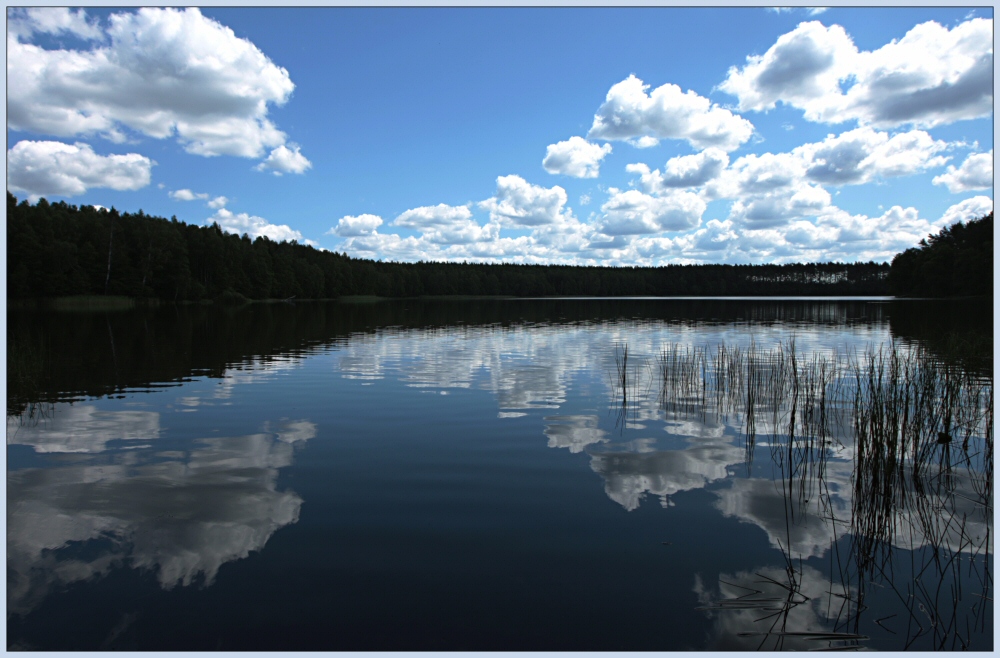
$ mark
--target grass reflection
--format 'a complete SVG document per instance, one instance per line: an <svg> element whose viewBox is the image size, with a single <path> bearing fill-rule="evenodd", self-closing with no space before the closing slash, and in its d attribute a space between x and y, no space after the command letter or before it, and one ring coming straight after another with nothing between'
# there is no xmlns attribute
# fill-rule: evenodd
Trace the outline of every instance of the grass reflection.
<svg viewBox="0 0 1000 658"><path fill-rule="evenodd" d="M759 437L765 437L784 503L785 533L776 540L785 561L784 573L745 572L732 582L720 578L719 597L705 596L701 609L742 620L728 631L748 642L743 648L778 649L800 648L859 649L872 631L898 638L898 649L969 649L973 635L992 632L993 376L967 370L954 361L943 360L922 347L895 342L858 351L802 354L791 339L770 350L757 345L701 347L670 345L662 349L657 362L658 406L668 417L704 418L708 412L730 417L743 435L749 472ZM803 563L792 530L811 514L828 525L830 580L822 594L805 595L802 579L820 574ZM619 381L613 392L627 410L626 346L615 346ZM817 627L817 616L806 618L792 610L817 603L823 597L827 620ZM827 473L831 459L851 461L849 482ZM876 587L878 604L871 603Z"/></svg>

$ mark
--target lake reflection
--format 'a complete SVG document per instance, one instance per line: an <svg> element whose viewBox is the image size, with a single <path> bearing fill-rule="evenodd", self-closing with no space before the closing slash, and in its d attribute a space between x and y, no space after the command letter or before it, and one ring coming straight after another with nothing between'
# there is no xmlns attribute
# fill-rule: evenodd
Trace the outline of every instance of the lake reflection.
<svg viewBox="0 0 1000 658"><path fill-rule="evenodd" d="M154 442L160 429L158 412L102 412L89 405L59 407L46 422L13 428L8 422L8 444L27 445L43 453L88 453L85 457L55 467L18 469L8 474L8 611L23 614L34 608L52 589L101 576L112 568L124 566L153 572L163 589L199 581L210 586L222 564L261 549L276 530L298 520L302 499L291 491L279 492L275 488L278 469L291 465L295 443L314 438L317 428L307 421L285 422L271 432L242 436L192 439L184 450L158 450ZM107 445L110 440L123 442L117 449ZM64 440L72 426L72 441Z"/></svg>
<svg viewBox="0 0 1000 658"><path fill-rule="evenodd" d="M875 648L879 649L992 648L992 440L975 433L965 456L957 444L895 471L894 505L865 507L858 480L878 471L858 471L855 411L841 405L821 439L804 443L787 439L788 412L717 401L708 393L664 388L663 353L670 348L794 349L803 361L862 353L872 345L924 346L968 369L982 357L966 351L954 356L941 328L916 319L935 315L972 333L965 346L992 336L991 312L972 318L911 302L682 300L498 300L453 303L405 300L375 304L254 305L237 310L186 307L106 314L11 314L8 343L43 337L33 377L13 383L8 398L8 643L11 648L57 649L610 650ZM961 589L962 596L930 605L932 587ZM103 337L114 334L116 364L109 364Z"/></svg>

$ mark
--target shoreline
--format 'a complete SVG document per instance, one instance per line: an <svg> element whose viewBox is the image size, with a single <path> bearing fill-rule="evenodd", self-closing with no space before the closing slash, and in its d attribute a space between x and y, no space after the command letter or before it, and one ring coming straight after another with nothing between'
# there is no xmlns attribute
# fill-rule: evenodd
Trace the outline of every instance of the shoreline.
<svg viewBox="0 0 1000 658"><path fill-rule="evenodd" d="M707 296L703 295L677 296L550 296L472 295L425 295L410 297L388 297L369 295L353 295L336 298L301 299L245 299L222 298L193 301L189 300L169 301L156 298L136 298L112 295L104 296L88 295L7 300L7 310L92 311L129 310L142 307L148 308L169 305L204 305L238 307L250 304L262 304L332 302L351 304L367 304L394 301L497 301L518 300L583 301L725 300L738 301L778 301L782 300L821 301L828 300L886 302L899 301L953 301L986 299L993 300L990 296L930 297L903 297L887 295L769 295L753 296Z"/></svg>

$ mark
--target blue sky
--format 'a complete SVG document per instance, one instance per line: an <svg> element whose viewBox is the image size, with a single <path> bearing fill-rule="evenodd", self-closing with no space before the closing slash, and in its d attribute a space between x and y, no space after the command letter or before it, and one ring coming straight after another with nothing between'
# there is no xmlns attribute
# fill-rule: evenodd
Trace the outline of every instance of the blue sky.
<svg viewBox="0 0 1000 658"><path fill-rule="evenodd" d="M459 260L642 265L699 262L883 261L947 224L991 212L993 175L992 8L789 9L669 8L400 8L8 9L8 188L18 196L136 210L198 224L217 222L228 231L299 241L361 257L391 260Z"/></svg>

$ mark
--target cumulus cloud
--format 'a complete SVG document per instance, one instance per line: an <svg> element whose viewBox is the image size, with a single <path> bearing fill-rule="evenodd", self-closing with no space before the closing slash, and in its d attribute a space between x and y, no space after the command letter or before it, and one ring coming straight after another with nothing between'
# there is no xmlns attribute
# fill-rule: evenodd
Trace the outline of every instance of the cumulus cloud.
<svg viewBox="0 0 1000 658"><path fill-rule="evenodd" d="M426 206L407 210L396 218L393 225L419 230L427 241L440 244L466 244L499 238L499 224L491 224L481 226L473 220L471 210L466 206L450 206L443 203L436 206Z"/></svg>
<svg viewBox="0 0 1000 658"><path fill-rule="evenodd" d="M895 205L876 217L850 214L838 208L830 208L819 217L814 227L808 222L794 222L788 227L770 238L772 243L768 248L774 248L779 242L794 254L806 249L814 249L828 260L889 260L897 253L917 245L921 239L936 233L943 227L962 221L978 218L992 211L993 203L989 197L977 196L951 206L937 220L922 218L917 208Z"/></svg>
<svg viewBox="0 0 1000 658"><path fill-rule="evenodd" d="M612 86L607 95L605 102L598 110L588 135L589 139L624 140L647 137L657 139L684 139L697 149L716 147L726 151L732 151L748 140L753 132L753 126L749 121L713 104L707 99L692 91L684 92L675 84L665 84L646 94L650 86L631 74L627 79Z"/></svg>
<svg viewBox="0 0 1000 658"><path fill-rule="evenodd" d="M953 205L946 210L936 224L939 226L945 226L960 222L966 222L973 219L977 219L993 212L993 200L989 197L980 195L963 201Z"/></svg>
<svg viewBox="0 0 1000 658"><path fill-rule="evenodd" d="M312 163L300 153L300 146L291 143L290 147L282 145L272 150L268 157L255 168L259 171L271 170L273 174L280 176L284 173L292 173L301 174L311 167Z"/></svg>
<svg viewBox="0 0 1000 658"><path fill-rule="evenodd" d="M707 222L704 228L697 230L690 236L692 247L701 252L715 252L726 248L734 243L739 237L735 231L733 222L729 220L721 221L714 219Z"/></svg>
<svg viewBox="0 0 1000 658"><path fill-rule="evenodd" d="M85 193L89 188L108 188L118 190L137 190L150 184L151 168L155 163L146 157L136 153L101 156L88 145L80 142L72 145L51 141L25 141L19 142L7 152L7 185L12 192L24 192L33 202L42 196L73 196Z"/></svg>
<svg viewBox="0 0 1000 658"><path fill-rule="evenodd" d="M216 209L222 208L226 206L229 200L226 196L217 196L209 201L206 205L211 208Z"/></svg>
<svg viewBox="0 0 1000 658"><path fill-rule="evenodd" d="M732 67L719 89L738 97L740 111L765 111L780 102L803 110L806 120L835 124L856 119L863 125L885 128L907 125L928 128L952 122L989 116L993 110L993 24L992 19L972 18L950 29L932 21L915 26L902 38L873 51L859 51L841 25L825 26L817 21L805 22L781 37L764 55L748 57L744 68Z"/></svg>
<svg viewBox="0 0 1000 658"><path fill-rule="evenodd" d="M886 133L863 127L835 136L828 136L824 142L804 145L793 150L806 164L805 176L817 183L837 185L866 183L878 178L911 175L930 168L943 166L948 158L936 154L946 149L948 145L942 141L936 141L927 132L916 130L891 136Z"/></svg>
<svg viewBox="0 0 1000 658"><path fill-rule="evenodd" d="M829 200L829 194L821 186L859 185L895 177L911 175L944 165L948 158L940 154L950 146L946 142L934 139L921 129L892 135L865 126L837 135L829 135L824 141L804 144L786 153L750 154L739 158L706 185L705 194L710 198L729 198L738 200L737 214L748 209L748 216L763 220L768 213L774 221L802 216L802 212L818 212ZM659 181L658 172L648 174L636 169L642 176L642 184L652 190Z"/></svg>
<svg viewBox="0 0 1000 658"><path fill-rule="evenodd" d="M520 227L532 227L564 221L568 218L568 209L564 210L568 198L565 190L559 186L549 188L533 185L516 175L497 177L497 195L478 204L490 213L490 220L507 226Z"/></svg>
<svg viewBox="0 0 1000 658"><path fill-rule="evenodd" d="M377 233L375 226L348 238L337 249L361 256L412 262L420 260L650 266L707 262L759 262L776 263L834 261L886 261L947 224L979 217L992 210L992 200L982 195L956 204L937 219L923 218L916 208L894 206L878 216L853 215L829 203L829 197L820 188L818 200L809 199L810 190L790 189L780 195L762 196L727 218L699 222L702 201L694 193L675 190L665 197L648 196L636 190L612 190L605 207L586 223L570 218L561 223L533 227L527 235L503 237L479 227L480 237L470 242L449 242L436 238L436 220L412 221L420 235L410 236ZM687 223L667 238L671 220ZM693 209L686 209L682 202L690 201Z"/></svg>
<svg viewBox="0 0 1000 658"><path fill-rule="evenodd" d="M262 217L254 216L244 213L234 213L225 208L219 208L213 216L206 220L207 223L216 223L226 232L238 234L247 234L254 239L263 236L275 241L297 241L302 240L302 234L286 225L278 225L272 224Z"/></svg>
<svg viewBox="0 0 1000 658"><path fill-rule="evenodd" d="M337 225L329 230L326 234L331 234L346 237L370 235L376 232L377 228L383 224L382 218L378 216L370 214L363 214L358 216L346 216L339 219Z"/></svg>
<svg viewBox="0 0 1000 658"><path fill-rule="evenodd" d="M626 140L627 143L636 148L641 149L651 148L659 145L660 141L659 139L647 135L639 138Z"/></svg>
<svg viewBox="0 0 1000 658"><path fill-rule="evenodd" d="M27 8L11 9L9 15L8 30L16 35L27 38L36 33L40 33L56 35L72 35L85 40L97 40L102 38L103 34L97 21L88 18L84 9L80 8L72 11L66 7L33 7Z"/></svg>
<svg viewBox="0 0 1000 658"><path fill-rule="evenodd" d="M613 150L610 144L601 145L593 144L578 136L574 136L568 140L549 145L542 165L551 174L562 174L579 178L598 178L601 160Z"/></svg>
<svg viewBox="0 0 1000 658"><path fill-rule="evenodd" d="M334 229L331 233L347 238L337 249L368 258L381 258L404 262L424 260L459 262L463 261L482 262L551 263L571 264L576 263L600 264L595 255L586 249L593 227L582 223L570 215L562 215L558 222L530 227L530 234L511 237L501 237L499 222L491 221L484 226L443 204L414 210L420 213L407 212L405 220L409 228L419 231L419 235L401 235L370 230L361 235L347 235Z"/></svg>
<svg viewBox="0 0 1000 658"><path fill-rule="evenodd" d="M799 107L803 107L816 99L834 96L840 93L840 80L847 78L854 66L857 50L844 28L838 25L827 27L816 21L801 23L794 31L780 36L774 45L763 55L748 56L746 66L741 69L732 66L726 79L719 87L723 91L739 97L739 111L761 111L772 109L778 101Z"/></svg>
<svg viewBox="0 0 1000 658"><path fill-rule="evenodd" d="M801 158L792 153L764 153L747 155L739 158L730 166L718 180L711 182L706 191L712 198L735 198L747 195L769 193L791 186L804 178L805 170Z"/></svg>
<svg viewBox="0 0 1000 658"><path fill-rule="evenodd" d="M815 215L824 211L831 205L831 196L826 190L818 186L801 183L788 189L738 200L733 203L729 218L747 227L760 228L783 224L793 219Z"/></svg>
<svg viewBox="0 0 1000 658"><path fill-rule="evenodd" d="M673 192L663 197L654 197L633 189L615 193L602 207L603 219L600 225L600 231L606 235L623 235L652 234L664 231L684 231L698 226L707 204L697 195L689 192Z"/></svg>
<svg viewBox="0 0 1000 658"><path fill-rule="evenodd" d="M728 155L720 149L710 148L697 154L672 158L667 162L663 173L657 170L651 172L647 165L640 163L625 166L628 172L641 174L641 187L648 193L657 193L670 189L699 187L718 177L729 163Z"/></svg>
<svg viewBox="0 0 1000 658"><path fill-rule="evenodd" d="M266 169L294 171L305 168L305 159L296 151L278 151L287 138L268 118L269 106L285 104L294 88L287 71L274 63L251 42L237 37L229 28L203 16L198 9L146 8L111 15L104 35L107 43L88 50L60 49L49 50L29 42L19 32L8 32L8 128L60 136L99 134L116 141L124 141L126 129L159 139L176 136L188 152L206 156L227 155L256 158L273 148Z"/></svg>
<svg viewBox="0 0 1000 658"><path fill-rule="evenodd" d="M177 201L191 201L201 199L207 199L209 195L206 193L195 193L190 190L185 188L174 191L168 192L168 196Z"/></svg>
<svg viewBox="0 0 1000 658"><path fill-rule="evenodd" d="M949 165L947 172L934 178L932 182L936 185L945 185L952 194L961 193L978 189L989 189L993 187L993 149L986 153L970 154L958 169Z"/></svg>

